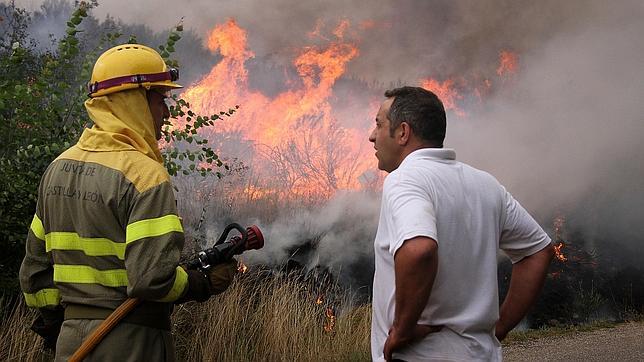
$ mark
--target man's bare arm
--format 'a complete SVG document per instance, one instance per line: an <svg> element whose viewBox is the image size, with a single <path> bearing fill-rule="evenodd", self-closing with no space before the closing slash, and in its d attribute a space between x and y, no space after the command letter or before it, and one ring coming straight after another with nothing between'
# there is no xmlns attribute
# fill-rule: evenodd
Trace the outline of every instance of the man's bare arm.
<svg viewBox="0 0 644 362"><path fill-rule="evenodd" d="M391 359L391 352L415 340L423 337L437 328L417 324L418 320L428 301L437 270L438 260L438 246L435 240L427 237L416 237L406 241L394 255L396 292L395 299L396 304L394 322L385 345L384 355L387 360Z"/></svg>
<svg viewBox="0 0 644 362"><path fill-rule="evenodd" d="M503 340L509 331L513 329L523 318L534 303L543 286L548 267L554 255L554 249L552 245L551 245L513 265L509 289L500 310L500 318L496 325L496 335L499 340Z"/></svg>

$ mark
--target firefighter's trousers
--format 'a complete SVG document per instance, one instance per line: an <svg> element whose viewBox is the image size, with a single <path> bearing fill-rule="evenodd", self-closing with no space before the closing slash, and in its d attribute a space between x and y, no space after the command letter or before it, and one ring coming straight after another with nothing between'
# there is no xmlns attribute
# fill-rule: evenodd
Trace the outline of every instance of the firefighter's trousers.
<svg viewBox="0 0 644 362"><path fill-rule="evenodd" d="M166 330L147 327L129 323L120 323L112 330L105 337L83 361L176 361L174 343L171 332ZM89 336L91 332L99 326L102 320L79 319L64 320L57 343L55 361L67 361L80 346L83 340Z"/></svg>

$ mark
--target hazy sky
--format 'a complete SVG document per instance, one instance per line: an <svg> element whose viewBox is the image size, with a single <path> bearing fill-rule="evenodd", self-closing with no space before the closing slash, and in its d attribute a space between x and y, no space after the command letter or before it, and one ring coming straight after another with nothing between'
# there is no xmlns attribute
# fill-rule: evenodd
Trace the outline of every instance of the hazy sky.
<svg viewBox="0 0 644 362"><path fill-rule="evenodd" d="M141 0L137 1L113 0L101 2L93 12L101 20L108 14L129 23L143 23L158 31L171 28L183 16L185 26L205 35L209 29L229 18L235 18L241 26L248 30L249 46L260 57L270 57L275 60L291 61L293 49L312 44L307 34L321 24L323 33L330 35L332 29L342 20L349 20L352 25L346 33L360 48L360 57L350 64L351 74L371 79L411 81L421 76L451 76L496 63L499 50L510 49L528 57L531 52L540 51L553 37L593 24L614 16L634 17L641 9L640 1L619 1L619 9L599 0L543 1L490 0L472 1L467 0L433 1L424 0L372 1L316 0L301 1L287 0L235 0L213 1L206 0L170 1ZM21 0L17 4L36 9L43 1Z"/></svg>

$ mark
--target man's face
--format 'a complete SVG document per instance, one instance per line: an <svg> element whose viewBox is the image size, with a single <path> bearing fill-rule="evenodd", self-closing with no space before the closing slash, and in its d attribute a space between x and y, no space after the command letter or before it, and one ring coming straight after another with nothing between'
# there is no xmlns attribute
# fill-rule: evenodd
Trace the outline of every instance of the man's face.
<svg viewBox="0 0 644 362"><path fill-rule="evenodd" d="M164 122L164 120L170 117L169 110L165 101L166 96L163 92L152 89L153 90L148 91L147 94L148 105L154 121L155 131L155 136L156 140L160 140L162 136L161 132Z"/></svg>
<svg viewBox="0 0 644 362"><path fill-rule="evenodd" d="M390 107L394 99L393 97L385 100L381 105L376 117L376 125L369 137L369 141L374 143L374 147L376 150L376 156L378 160L378 168L387 172L390 172L399 167L402 149L395 138L396 132L394 132L394 136L391 136L390 131L390 121L387 116L389 112Z"/></svg>

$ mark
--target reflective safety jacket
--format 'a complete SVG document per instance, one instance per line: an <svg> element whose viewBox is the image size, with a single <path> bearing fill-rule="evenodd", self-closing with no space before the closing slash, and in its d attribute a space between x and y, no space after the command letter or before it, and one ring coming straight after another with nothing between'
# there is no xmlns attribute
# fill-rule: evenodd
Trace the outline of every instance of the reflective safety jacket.
<svg viewBox="0 0 644 362"><path fill-rule="evenodd" d="M181 220L177 214L175 199L169 176L163 165L155 137L154 124L143 89L134 89L91 99L84 103L94 126L84 131L77 144L63 153L48 167L39 186L37 207L28 235L25 258L20 269L20 284L28 306L47 309L62 305L72 304L114 309L130 296L150 301L172 302L183 296L187 290L188 278L186 272L178 265L184 238Z"/></svg>

